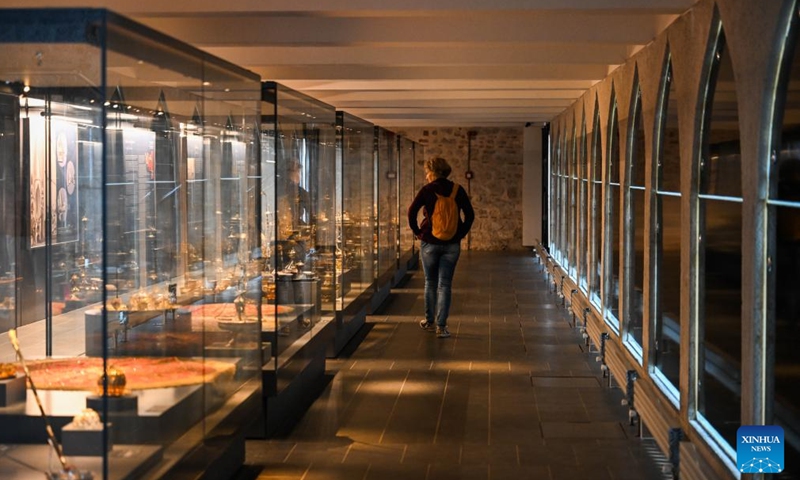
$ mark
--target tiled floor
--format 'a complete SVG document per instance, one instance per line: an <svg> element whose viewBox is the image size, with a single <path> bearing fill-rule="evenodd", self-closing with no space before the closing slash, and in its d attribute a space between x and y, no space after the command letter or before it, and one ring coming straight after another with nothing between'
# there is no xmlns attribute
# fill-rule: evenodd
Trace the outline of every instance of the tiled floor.
<svg viewBox="0 0 800 480"><path fill-rule="evenodd" d="M395 289L382 314L368 318L369 333L350 357L329 361L328 368L336 376L288 438L247 441L247 460L239 479L305 480L328 479L386 480L391 479L663 479L660 464L664 460L651 440L637 439L637 428L628 425L627 409L621 405L621 390L606 387L593 353L588 352L578 331L570 326L566 310L556 305L559 299L549 292L544 273L530 253L463 253L456 272L450 321L451 339L439 339L417 326L423 311L423 278L420 270L401 288Z"/></svg>

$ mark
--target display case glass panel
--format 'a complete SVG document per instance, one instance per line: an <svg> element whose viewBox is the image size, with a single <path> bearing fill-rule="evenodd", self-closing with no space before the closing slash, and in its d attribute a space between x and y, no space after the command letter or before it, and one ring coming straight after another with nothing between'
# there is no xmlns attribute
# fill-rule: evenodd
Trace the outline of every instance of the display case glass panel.
<svg viewBox="0 0 800 480"><path fill-rule="evenodd" d="M414 151L415 143L411 140L405 137L398 137L399 169L400 176L399 181L399 208L398 215L400 238L400 256L401 260L408 261L413 254L414 248L414 236L406 221L406 214L409 206L413 200L416 193L414 189Z"/></svg>
<svg viewBox="0 0 800 480"><path fill-rule="evenodd" d="M275 82L265 82L263 86L261 133L262 171L261 185L264 202L261 230L263 235L262 252L265 258L264 287L270 326L265 326L264 340L269 343L269 352L278 368L285 366L298 347L322 330L333 316L337 290L341 290L342 254L338 252L335 208L336 200L336 113L334 108Z"/></svg>
<svg viewBox="0 0 800 480"><path fill-rule="evenodd" d="M344 312L360 297L371 294L374 284L374 247L373 238L375 223L373 215L374 175L374 128L372 124L344 112L337 112L340 149L340 181L336 183L339 194L337 217L339 230L337 247L342 261L342 288L337 291L337 310ZM343 320L348 321L351 317L344 315Z"/></svg>
<svg viewBox="0 0 800 480"><path fill-rule="evenodd" d="M426 157L424 145L415 142L414 147L414 186L413 197L415 197L417 192L427 183L425 168Z"/></svg>
<svg viewBox="0 0 800 480"><path fill-rule="evenodd" d="M120 477L153 468L166 469L206 441L226 420L226 412L260 396L260 316L249 311L260 302L260 269L253 255L255 216L246 199L247 170L256 163L255 138L260 85L257 76L105 10L8 10L0 14L0 39L6 52L0 60L1 155L5 182L2 214L4 301L10 313L1 324L0 361L14 365L13 377L0 380L3 396L0 406L0 443L27 446L5 452L20 468L47 472L91 471L96 478ZM50 439L39 417L44 414L56 438ZM188 435L196 440L177 443Z"/></svg>
<svg viewBox="0 0 800 480"><path fill-rule="evenodd" d="M427 182L425 171L425 163L427 159L425 151L424 145L415 142L414 147L414 184L412 196L412 202L417 193ZM414 253L417 257L419 255L420 247L419 240L414 237ZM407 225L406 214L401 211L404 214L401 217L401 225ZM420 210L417 220L419 225L422 220L422 211Z"/></svg>
<svg viewBox="0 0 800 480"><path fill-rule="evenodd" d="M379 280L389 274L393 275L397 269L398 251L398 229L399 225L398 212L398 153L396 135L392 132L380 127L376 127L377 147L377 179L376 186L378 241L377 245L378 257L378 266L376 274Z"/></svg>

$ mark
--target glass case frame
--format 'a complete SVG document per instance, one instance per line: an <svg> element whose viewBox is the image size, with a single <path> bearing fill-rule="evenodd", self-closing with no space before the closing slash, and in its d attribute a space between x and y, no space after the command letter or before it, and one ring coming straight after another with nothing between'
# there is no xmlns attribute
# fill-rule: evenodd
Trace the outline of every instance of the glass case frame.
<svg viewBox="0 0 800 480"><path fill-rule="evenodd" d="M375 220L373 215L374 195L374 124L342 111L336 111L338 137L337 158L337 251L341 251L342 276L342 288L337 291L337 330L333 350L336 355L365 322L366 316L375 287L375 260L376 254L374 242Z"/></svg>
<svg viewBox="0 0 800 480"><path fill-rule="evenodd" d="M379 290L391 285L398 270L399 249L398 186L398 147L396 134L382 127L376 127L376 172L377 176L376 185L377 227L377 269L376 273Z"/></svg>
<svg viewBox="0 0 800 480"><path fill-rule="evenodd" d="M0 380L0 442L10 445L5 457L15 459L21 474L40 471L53 478L91 473L96 479L159 471L167 476L231 462L224 452L244 446L233 440L211 448L207 441L225 432L244 431L249 420L260 415L260 315L251 315L246 307L261 301L258 259L251 255L257 225L248 195L247 172L257 164L256 131L260 81L256 75L105 9L51 9L47 10L4 10L0 16L0 40L6 53L0 61L0 97L3 204L2 212L4 309L0 354L8 378ZM192 247L191 228L202 230L202 243ZM209 314L212 304L230 314ZM186 140L194 134L200 142Z"/></svg>
<svg viewBox="0 0 800 480"><path fill-rule="evenodd" d="M414 189L415 149L415 142L405 136L398 136L398 145L399 185L398 219L399 223L399 268L403 274L416 265L414 251L415 238L406 221L408 207L414 199L416 193Z"/></svg>
<svg viewBox="0 0 800 480"><path fill-rule="evenodd" d="M324 381L325 357L334 336L337 294L342 288L342 257L338 243L336 217L337 137L335 108L276 82L268 81L262 83L260 196L263 202L261 206L261 253L264 259L262 291L269 315L264 325L262 340L265 346L264 384L267 435L284 431L303 413L301 408Z"/></svg>

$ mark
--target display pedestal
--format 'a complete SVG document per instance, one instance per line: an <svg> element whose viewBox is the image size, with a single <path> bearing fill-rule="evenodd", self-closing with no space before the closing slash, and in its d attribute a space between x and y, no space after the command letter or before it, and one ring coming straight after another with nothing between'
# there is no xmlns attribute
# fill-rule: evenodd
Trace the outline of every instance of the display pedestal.
<svg viewBox="0 0 800 480"><path fill-rule="evenodd" d="M133 395L121 395L123 396L106 397L109 412L115 413L128 412L136 413L138 409L138 397ZM104 404L104 397L100 395L91 395L86 397L86 407L94 410L102 415Z"/></svg>
<svg viewBox="0 0 800 480"><path fill-rule="evenodd" d="M19 376L13 378L0 380L0 407L5 407L20 403L24 403L26 400L26 376Z"/></svg>
<svg viewBox="0 0 800 480"><path fill-rule="evenodd" d="M103 441L104 433L102 428L94 429L82 429L75 426L73 422L63 427L61 433L62 448L65 456L101 456L111 450L113 442L112 437L111 424L107 424L106 429L107 429L106 442Z"/></svg>
<svg viewBox="0 0 800 480"><path fill-rule="evenodd" d="M316 332L305 341L299 341L294 344L300 348L286 350L281 356L280 364L270 363L264 366L262 370L265 423L267 437L273 437L287 434L318 397L328 383L325 375L326 353L328 346L332 341L335 330L334 321L324 320L316 326Z"/></svg>
<svg viewBox="0 0 800 480"><path fill-rule="evenodd" d="M109 451L108 474L105 480L131 480L140 479L162 459L163 447L156 445L116 445ZM49 464L47 459L52 456L52 448L48 445L29 445L7 444L3 455L0 459L0 470L4 474L3 478L25 479L42 479L42 472L54 466ZM76 466L82 473L91 472L95 480L103 479L103 458L96 456L73 456L69 458L69 463ZM59 472L50 472L46 478L56 479L61 478L75 479L88 477L59 477Z"/></svg>

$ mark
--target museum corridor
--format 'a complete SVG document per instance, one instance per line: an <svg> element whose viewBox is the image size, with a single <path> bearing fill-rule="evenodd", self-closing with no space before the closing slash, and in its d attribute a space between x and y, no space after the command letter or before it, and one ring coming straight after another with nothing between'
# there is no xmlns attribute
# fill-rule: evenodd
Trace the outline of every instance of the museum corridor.
<svg viewBox="0 0 800 480"><path fill-rule="evenodd" d="M368 317L365 338L349 353L327 363L332 381L288 437L247 441L247 459L238 479L511 479L639 479L670 478L660 472L667 461L651 439L638 437L638 428L630 425L622 391L603 377L595 348L590 351L552 286L542 265L531 252L463 252L455 275L449 339L438 339L419 328L424 280L421 270L412 271L409 281L394 289L381 313Z"/></svg>

